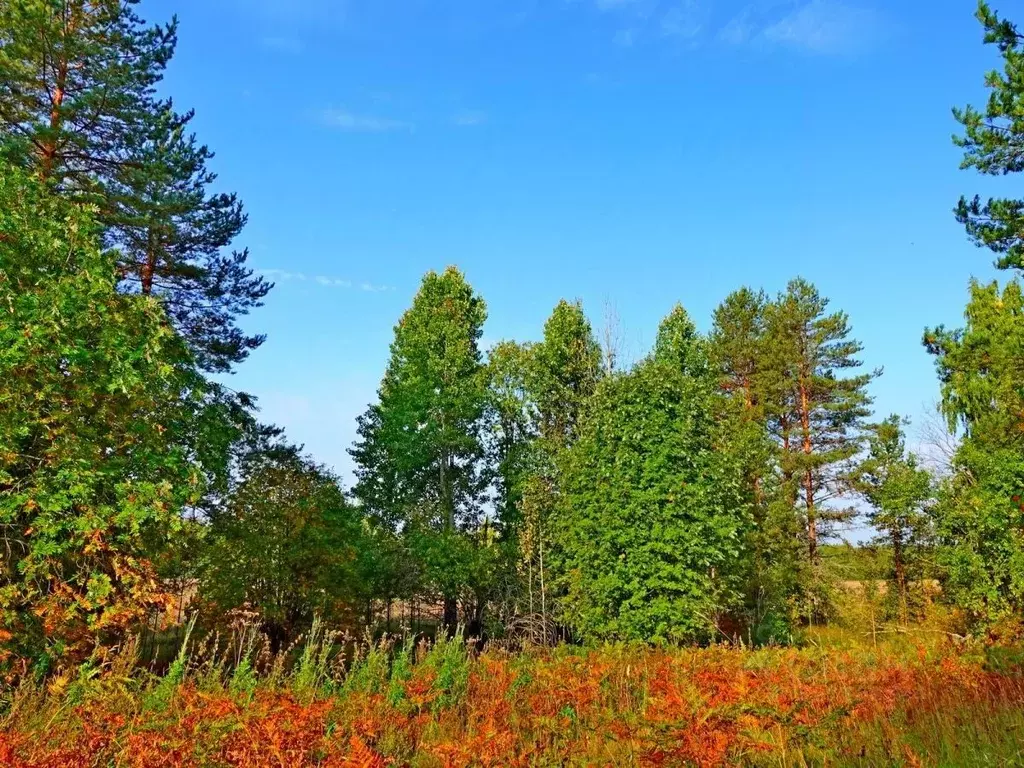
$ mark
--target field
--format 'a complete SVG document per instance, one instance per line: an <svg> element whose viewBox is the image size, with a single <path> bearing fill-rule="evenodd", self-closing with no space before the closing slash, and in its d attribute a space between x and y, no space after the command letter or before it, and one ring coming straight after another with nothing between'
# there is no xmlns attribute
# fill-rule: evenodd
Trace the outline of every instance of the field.
<svg viewBox="0 0 1024 768"><path fill-rule="evenodd" d="M782 766L829 765L991 766L1024 764L1024 681L1011 666L998 671L978 653L938 638L925 643L901 636L837 649L826 636L799 649L719 647L665 650L619 646L473 654L459 639L428 646L365 646L343 661L329 656L335 640L315 635L291 664L237 645L221 654L181 656L163 676L140 674L132 665L131 648L42 687L24 684L8 699L0 734L0 764L14 768L80 768L84 766L382 766L727 765Z"/></svg>

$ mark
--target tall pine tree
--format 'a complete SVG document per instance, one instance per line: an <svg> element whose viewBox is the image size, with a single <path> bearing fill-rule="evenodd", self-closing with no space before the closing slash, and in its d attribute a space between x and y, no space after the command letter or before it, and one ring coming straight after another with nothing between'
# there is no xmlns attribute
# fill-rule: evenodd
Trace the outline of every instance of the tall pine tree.
<svg viewBox="0 0 1024 768"><path fill-rule="evenodd" d="M954 110L954 116L963 127L963 134L954 138L955 143L965 151L961 168L973 168L983 174L1000 176L1024 171L1024 43L1024 37L1013 23L1001 17L983 0L978 5L976 16L983 26L985 43L997 45L1002 57L1002 71L993 70L986 74L985 83L990 92L985 108L980 110L972 106ZM997 254L998 267L1024 270L1024 198L991 198L986 201L976 196L971 199L962 197L955 209L956 216L977 246L988 248Z"/></svg>
<svg viewBox="0 0 1024 768"><path fill-rule="evenodd" d="M261 343L263 336L244 334L236 319L259 305L271 286L246 266L247 252L224 253L246 223L240 204L235 195L208 192L216 177L206 167L213 154L187 131L193 113L176 113L170 100L158 98L155 92L176 45L176 22L149 27L133 10L138 0L6 0L0 4L0 151L7 160L29 169L57 193L95 206L106 243L120 254L121 290L161 297L176 328L187 341L198 362L207 371L227 371Z"/></svg>
<svg viewBox="0 0 1024 768"><path fill-rule="evenodd" d="M784 293L766 309L766 358L772 363L764 378L769 422L781 448L780 463L784 492L803 511L808 558L814 566L819 562L819 542L830 524L849 515L826 504L849 490L845 482L851 461L861 449L870 403L867 387L879 371L856 374L847 373L862 366L856 356L862 349L861 343L851 338L848 318L844 312L827 313L828 302L811 283L799 278L792 280Z"/></svg>
<svg viewBox="0 0 1024 768"><path fill-rule="evenodd" d="M752 636L759 641L782 640L790 635L793 600L799 596L806 576L799 524L793 507L778 474L780 446L769 433L769 407L779 387L772 388L774 366L768 355L766 322L769 300L764 292L743 288L730 294L715 311L710 336L710 357L723 397L717 400L723 432L728 438L728 449L740 460L743 467L745 496L752 510L752 525L749 530L747 546L750 556L746 587L746 610Z"/></svg>

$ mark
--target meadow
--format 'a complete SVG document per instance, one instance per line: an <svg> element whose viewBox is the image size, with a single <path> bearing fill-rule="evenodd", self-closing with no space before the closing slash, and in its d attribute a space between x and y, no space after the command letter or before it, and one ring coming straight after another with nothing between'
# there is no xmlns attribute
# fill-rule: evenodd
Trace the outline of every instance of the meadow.
<svg viewBox="0 0 1024 768"><path fill-rule="evenodd" d="M138 670L132 646L107 652L74 672L39 685L25 682L8 697L0 725L0 764L14 768L79 768L83 766L233 766L253 768L276 766L676 766L1008 766L1024 764L1024 680L1014 663L997 660L979 645L939 635L888 634L873 637L831 629L809 634L803 647L747 649L739 645L664 649L627 645L519 649L488 648L482 653L461 639L351 644L316 627L301 645L273 656L244 631L215 652L211 640L188 646L162 675Z"/></svg>

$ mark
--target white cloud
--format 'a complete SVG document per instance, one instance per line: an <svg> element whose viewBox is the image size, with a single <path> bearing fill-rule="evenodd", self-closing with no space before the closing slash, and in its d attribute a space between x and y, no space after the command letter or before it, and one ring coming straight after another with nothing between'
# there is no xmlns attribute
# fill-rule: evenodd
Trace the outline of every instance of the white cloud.
<svg viewBox="0 0 1024 768"><path fill-rule="evenodd" d="M285 270L273 268L255 270L263 275L272 279L276 279L288 281L305 281L307 278L305 274L297 272L292 272Z"/></svg>
<svg viewBox="0 0 1024 768"><path fill-rule="evenodd" d="M488 118L485 112L477 110L461 110L453 115L451 122L455 125L461 127L470 127L479 126L485 124Z"/></svg>
<svg viewBox="0 0 1024 768"><path fill-rule="evenodd" d="M870 43L879 34L880 20L876 12L865 8L856 7L834 0L811 0L763 30L763 37L770 42L820 54L850 53Z"/></svg>
<svg viewBox="0 0 1024 768"><path fill-rule="evenodd" d="M394 286L384 285L379 285L364 281L357 284L348 279L321 275L309 276L304 273L290 271L274 268L256 269L260 274L273 280L303 282L312 282L324 287L350 289L355 288L367 292L382 292L395 290Z"/></svg>
<svg viewBox="0 0 1024 768"><path fill-rule="evenodd" d="M689 41L696 39L703 29L703 12L696 0L686 0L669 10L663 17L660 24L661 32L664 36Z"/></svg>
<svg viewBox="0 0 1024 768"><path fill-rule="evenodd" d="M348 280L323 276L316 276L315 281L322 286L335 287L352 288L352 282Z"/></svg>
<svg viewBox="0 0 1024 768"><path fill-rule="evenodd" d="M367 282L362 282L359 286L360 290L367 292L383 292L396 290L393 286L381 285L377 285Z"/></svg>
<svg viewBox="0 0 1024 768"><path fill-rule="evenodd" d="M749 41L754 35L755 31L755 27L750 17L750 11L749 8L733 18L719 31L718 36L719 40L730 45L740 45Z"/></svg>
<svg viewBox="0 0 1024 768"><path fill-rule="evenodd" d="M344 109L326 109L322 114L322 118L326 125L348 131L359 132L373 132L414 131L415 125L409 122L367 115L357 114Z"/></svg>

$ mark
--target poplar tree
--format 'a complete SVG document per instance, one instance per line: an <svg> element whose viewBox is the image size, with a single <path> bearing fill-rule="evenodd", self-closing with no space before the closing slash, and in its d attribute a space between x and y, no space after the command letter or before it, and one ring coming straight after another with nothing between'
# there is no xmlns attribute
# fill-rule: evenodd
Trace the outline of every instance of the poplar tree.
<svg viewBox="0 0 1024 768"><path fill-rule="evenodd" d="M662 324L654 353L630 372L603 379L581 424L579 437L568 450L563 464L562 493L557 521L559 583L564 587L563 616L586 638L655 641L682 641L709 637L719 612L732 605L738 586L736 579L747 519L739 461L722 447L715 418L716 378L710 374L704 343L684 311L677 307Z"/></svg>
<svg viewBox="0 0 1024 768"><path fill-rule="evenodd" d="M459 270L451 266L442 273L428 272L411 306L395 328L389 363L378 392L378 401L359 422L359 439L351 453L357 464L355 494L371 511L387 518L409 535L429 581L444 597L444 624L451 628L458 622L458 595L468 584L472 568L473 548L486 488L483 433L488 394L479 344L487 308Z"/></svg>
<svg viewBox="0 0 1024 768"><path fill-rule="evenodd" d="M570 444L574 438L579 421L602 373L602 351L580 303L561 300L545 323L543 339L533 350L533 369L531 387L537 410L538 430L543 440L556 449Z"/></svg>
<svg viewBox="0 0 1024 768"><path fill-rule="evenodd" d="M765 313L768 300L763 291L756 292L748 288L742 288L730 294L715 310L710 338L712 362L719 372L721 388L724 392L740 401L744 409L752 418L756 418L763 405L760 389L762 373L766 363L764 358Z"/></svg>
<svg viewBox="0 0 1024 768"><path fill-rule="evenodd" d="M214 155L188 131L193 112L177 113L171 101L157 97L156 90L176 46L177 21L149 27L135 12L136 0L5 0L0 3L0 152L8 161L28 169L56 193L95 207L105 242L119 254L120 290L161 297L178 332L186 339L201 368L225 372L263 342L263 336L243 334L236 319L259 305L271 286L246 266L247 252L224 253L246 223L241 204L234 195L208 191L216 177L206 166Z"/></svg>
<svg viewBox="0 0 1024 768"><path fill-rule="evenodd" d="M521 502L522 516L521 538L528 571L531 613L539 606L542 619L546 623L548 615L548 570L551 551L551 525L559 494L559 463L565 451L576 439L580 422L602 376L602 351L580 302L560 300L545 324L543 340L531 348L527 386L536 432L532 456L532 470L523 485ZM534 573L536 577L539 600L534 600Z"/></svg>
<svg viewBox="0 0 1024 768"><path fill-rule="evenodd" d="M529 379L534 347L506 340L495 345L488 353L486 371L489 399L489 451L492 456L496 497L497 516L507 533L515 534L521 519L521 503L524 484L532 467L536 431L535 412L529 391Z"/></svg>

